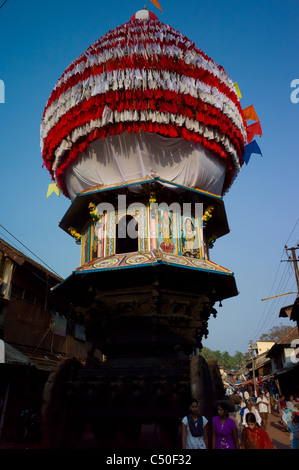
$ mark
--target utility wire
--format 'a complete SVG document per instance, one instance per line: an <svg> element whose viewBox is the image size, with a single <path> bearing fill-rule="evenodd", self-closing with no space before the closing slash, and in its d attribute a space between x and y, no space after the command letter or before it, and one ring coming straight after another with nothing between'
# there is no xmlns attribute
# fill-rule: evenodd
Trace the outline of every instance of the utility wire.
<svg viewBox="0 0 299 470"><path fill-rule="evenodd" d="M5 2L0 6L0 9L4 6L7 1L8 0L3 1Z"/></svg>
<svg viewBox="0 0 299 470"><path fill-rule="evenodd" d="M260 321L255 330L255 334L251 337L256 338L268 324L272 320L273 325L276 320L276 316L273 322L273 316L271 315L273 311L277 312L279 303L284 299L278 298L280 299L273 299L270 304L266 304L260 319ZM277 289L276 287L276 292L278 292L282 285L286 286L290 278L293 273L291 268L287 262L281 278L279 282ZM270 294L271 295L274 288L274 285L279 272L283 255L285 248L284 248L281 255L280 260L275 276L271 289ZM298 218L286 242L285 243L285 247L293 234L298 224L299 218ZM287 275L286 270L289 270L289 275L286 281L285 279Z"/></svg>
<svg viewBox="0 0 299 470"><path fill-rule="evenodd" d="M266 330L269 326L270 322L275 323L277 319L276 316L281 307L279 308L286 299L280 297L281 298L272 299L270 303L267 303L266 307L268 307L268 311L267 315L260 324L257 329L256 336ZM290 266L285 266L284 272L277 288L278 292L285 290L287 290L286 287L293 273L289 271L289 273L285 272L289 270ZM273 312L275 312L275 316L273 320Z"/></svg>
<svg viewBox="0 0 299 470"><path fill-rule="evenodd" d="M40 258L33 252L27 247L19 240L12 234L2 225L0 223L0 227L1 227L11 236L20 244L34 256L46 266L50 269L50 271L54 273L58 276L61 277L57 272L56 272L49 266Z"/></svg>
<svg viewBox="0 0 299 470"><path fill-rule="evenodd" d="M276 307L276 311L280 311L280 309L284 306L286 305L284 303L283 305L283 300L282 298L278 299L280 300L279 304ZM272 318L272 322L269 324L268 329L271 330L271 329L274 325L276 322L276 317L274 318ZM295 286L296 282L293 284L293 288Z"/></svg>
<svg viewBox="0 0 299 470"><path fill-rule="evenodd" d="M287 244L293 233L296 228L297 225L299 221L299 218L298 218L296 223L287 241L286 240L286 244Z"/></svg>
<svg viewBox="0 0 299 470"><path fill-rule="evenodd" d="M273 299L270 303L266 303L258 324L256 327L255 332L251 337L255 338L264 326L264 325L267 321L268 314L268 310L273 304ZM279 270L281 266L281 261L280 261L276 272L275 276L269 295L270 296L272 295L277 276L278 276ZM282 259L283 252L282 252L280 260ZM286 270L286 265L285 268Z"/></svg>

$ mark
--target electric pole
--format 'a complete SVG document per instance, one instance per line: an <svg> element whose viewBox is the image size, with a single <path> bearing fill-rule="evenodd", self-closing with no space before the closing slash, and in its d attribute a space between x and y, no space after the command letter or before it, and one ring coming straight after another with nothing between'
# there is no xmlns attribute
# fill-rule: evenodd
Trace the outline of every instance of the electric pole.
<svg viewBox="0 0 299 470"><path fill-rule="evenodd" d="M299 249L299 245L297 245L297 247L288 248L286 245L285 247L288 258L288 260L281 260L283 261L292 262L294 267L295 277L297 285L297 292L299 295L299 273L298 262L296 256L296 250L298 250ZM291 252L291 256L287 254L289 250Z"/></svg>
<svg viewBox="0 0 299 470"><path fill-rule="evenodd" d="M255 371L255 351L253 349L253 345L251 341L250 343L250 347L252 363L253 382L254 388L254 394L256 398L257 396L256 384Z"/></svg>
<svg viewBox="0 0 299 470"><path fill-rule="evenodd" d="M298 297L299 293L299 273L298 262L297 260L295 251L299 249L299 245L297 245L297 247L288 248L285 244L285 248L287 255L288 259L286 260L281 260L281 262L292 262L294 267L295 276L297 287L297 292L289 292L280 294L265 298L261 299L261 301L263 301L276 298L287 295L293 294L297 294ZM288 255L288 251L292 251L292 256Z"/></svg>

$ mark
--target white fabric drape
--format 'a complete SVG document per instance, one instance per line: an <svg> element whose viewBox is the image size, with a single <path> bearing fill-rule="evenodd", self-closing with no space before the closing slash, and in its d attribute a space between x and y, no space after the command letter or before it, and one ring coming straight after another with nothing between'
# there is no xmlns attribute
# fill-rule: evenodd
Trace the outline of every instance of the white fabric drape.
<svg viewBox="0 0 299 470"><path fill-rule="evenodd" d="M100 139L90 144L88 148L66 171L66 184L71 200L75 198L76 194L97 185L107 185L135 180L148 176L154 175L175 183L208 191L221 196L225 174L225 163L215 158L214 154L201 145L181 138L170 138L155 134L141 132L137 134L124 133L117 136L111 136L104 139Z"/></svg>

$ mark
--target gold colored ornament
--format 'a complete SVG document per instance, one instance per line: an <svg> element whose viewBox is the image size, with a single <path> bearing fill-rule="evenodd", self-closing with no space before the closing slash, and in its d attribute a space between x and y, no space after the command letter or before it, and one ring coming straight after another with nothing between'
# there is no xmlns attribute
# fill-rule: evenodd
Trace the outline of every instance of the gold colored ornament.
<svg viewBox="0 0 299 470"><path fill-rule="evenodd" d="M74 228L75 227L70 227L69 226L68 231L72 237L76 240L77 244L79 242L80 244L81 238L81 234L77 232Z"/></svg>
<svg viewBox="0 0 299 470"><path fill-rule="evenodd" d="M94 203L91 202L88 207L90 214L90 215L94 222L98 222L101 218L101 217L98 213L97 208Z"/></svg>

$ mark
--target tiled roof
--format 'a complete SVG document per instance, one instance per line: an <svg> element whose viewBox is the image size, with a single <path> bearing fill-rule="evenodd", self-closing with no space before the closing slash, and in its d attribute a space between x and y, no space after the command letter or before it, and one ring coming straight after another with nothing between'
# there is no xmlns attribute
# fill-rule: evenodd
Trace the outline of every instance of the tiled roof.
<svg viewBox="0 0 299 470"><path fill-rule="evenodd" d="M35 261L0 238L0 250L13 260L19 265L23 265L25 262L48 275L52 278L56 279L55 280L60 282L62 279L61 277L49 270L45 267Z"/></svg>
<svg viewBox="0 0 299 470"><path fill-rule="evenodd" d="M275 343L278 344L287 345L291 344L294 339L298 339L299 342L299 334L298 327L296 326L288 332L281 338Z"/></svg>
<svg viewBox="0 0 299 470"><path fill-rule="evenodd" d="M282 338L281 337L267 353L267 357L271 357L273 352L276 351L279 346L283 347L286 346L290 346L291 344L294 340L298 340L298 345L299 343L299 332L297 326L288 331Z"/></svg>

